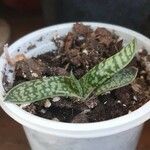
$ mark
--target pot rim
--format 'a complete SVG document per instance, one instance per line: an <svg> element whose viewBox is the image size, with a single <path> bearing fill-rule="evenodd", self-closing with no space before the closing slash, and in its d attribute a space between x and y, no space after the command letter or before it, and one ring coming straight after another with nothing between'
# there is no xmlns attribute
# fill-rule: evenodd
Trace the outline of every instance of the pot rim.
<svg viewBox="0 0 150 150"><path fill-rule="evenodd" d="M121 132L137 126L144 123L144 122L150 118L150 101L143 105L143 106L132 112L123 116L108 120L99 122L89 123L70 123L58 122L51 120L45 119L34 115L27 112L18 106L14 104L3 102L3 98L1 90L0 93L0 100L1 98L0 104L4 111L8 114L14 119L23 125L28 127L29 128L36 130L39 132L41 132L53 134L65 137L84 138L105 136ZM71 27L74 22L72 23L67 23L56 25L55 25L38 30L31 33L21 38L14 43L8 48L11 49L15 50L14 49L19 46L26 41L28 41L34 37L39 36L42 32L42 34L48 32L59 30L60 28L62 29L65 27ZM89 22L83 22L81 23L86 24L92 26L102 26L108 29L113 29L113 30L129 34L131 36L135 37L145 43L150 46L150 39L149 39L143 35L132 30L119 26L105 23ZM0 77L1 81L3 77Z"/></svg>

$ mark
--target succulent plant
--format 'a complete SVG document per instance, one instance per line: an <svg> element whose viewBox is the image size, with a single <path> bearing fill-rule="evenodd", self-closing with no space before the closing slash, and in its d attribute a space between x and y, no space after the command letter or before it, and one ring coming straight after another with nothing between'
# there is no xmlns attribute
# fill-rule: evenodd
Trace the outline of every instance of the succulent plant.
<svg viewBox="0 0 150 150"><path fill-rule="evenodd" d="M21 83L14 87L7 93L5 97L5 101L7 101L12 102L17 104L22 103L33 102L42 100L48 98L58 96L70 97L74 97L78 99L83 101L87 100L90 95L94 93L94 94L99 95L126 85L130 84L135 78L137 74L137 69L133 67L125 68L128 65L135 55L136 51L136 41L134 38L132 41L119 52L100 63L98 64L90 70L82 77L78 80L73 74L72 71L70 76L59 76L45 77L47 78L33 80Z"/></svg>

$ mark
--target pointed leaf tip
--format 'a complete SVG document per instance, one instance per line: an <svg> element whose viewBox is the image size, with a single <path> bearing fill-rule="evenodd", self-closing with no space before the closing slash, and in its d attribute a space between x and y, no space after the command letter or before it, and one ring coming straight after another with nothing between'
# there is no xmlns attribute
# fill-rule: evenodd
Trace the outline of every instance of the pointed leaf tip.
<svg viewBox="0 0 150 150"><path fill-rule="evenodd" d="M100 86L106 81L110 78L116 73L128 65L135 55L136 51L136 39L133 39L130 43L123 48L122 49L121 51L112 56L100 63L94 67L81 78L80 81L82 83L84 92L84 95L86 95L92 91L90 90L93 90Z"/></svg>
<svg viewBox="0 0 150 150"><path fill-rule="evenodd" d="M103 94L109 91L111 91L115 89L117 89L121 87L125 86L131 83L135 79L137 75L138 69L134 67L129 67L131 68L126 68L120 71L113 76L101 86L98 89L97 87L97 91L96 94L98 95Z"/></svg>
<svg viewBox="0 0 150 150"><path fill-rule="evenodd" d="M42 79L33 80L21 83L13 88L6 94L5 101L7 101L18 104L23 103L39 101L44 99L56 96L62 96L69 97L67 96L74 97L79 97L79 93L76 92L78 91L73 88L75 87L72 87L72 82L73 82L71 78L67 77L56 76L54 77L50 77Z"/></svg>

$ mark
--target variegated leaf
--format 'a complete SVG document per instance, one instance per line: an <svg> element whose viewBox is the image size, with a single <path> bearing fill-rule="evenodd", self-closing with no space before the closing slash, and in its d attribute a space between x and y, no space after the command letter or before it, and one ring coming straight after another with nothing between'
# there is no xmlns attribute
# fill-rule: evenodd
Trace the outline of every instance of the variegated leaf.
<svg viewBox="0 0 150 150"><path fill-rule="evenodd" d="M84 96L85 96L90 93L98 87L99 87L106 81L116 73L122 69L129 64L129 63L133 58L135 54L136 50L135 51L136 41L135 39L133 40L119 52L105 60L99 64L94 67L88 72L80 79L80 83L82 83L82 87L84 91Z"/></svg>
<svg viewBox="0 0 150 150"><path fill-rule="evenodd" d="M79 93L77 93L78 89L77 90L75 85L73 88L72 83L74 82L70 77L66 77L56 76L54 77L50 77L41 79L33 80L22 83L18 85L13 88L6 94L5 101L7 101L19 104L20 103L25 103L29 102L40 101L40 100L56 96L74 97L78 97Z"/></svg>
<svg viewBox="0 0 150 150"><path fill-rule="evenodd" d="M125 86L129 84L136 78L137 72L138 71L137 68L133 67L129 67L131 68L126 68L120 71L113 76L109 79L107 80L109 81L104 82L101 86L97 88L96 94L98 95L103 94L109 91L111 91L115 89L117 89L121 87Z"/></svg>
<svg viewBox="0 0 150 150"><path fill-rule="evenodd" d="M90 93L99 88L99 92L101 88L101 92L108 88L107 85L109 82L109 88L119 87L119 83L118 85L113 83L113 81L111 84L112 79L111 77L116 73L122 69L131 61L134 56L135 52L135 41L134 39L131 43L124 48L118 53L99 64L94 67L79 80L78 81L72 73L70 77L68 77L58 76L40 79L28 81L20 84L16 86L12 89L6 94L5 101L9 101L15 103L24 103L38 101L48 98L56 96L75 97L79 98L80 99L86 99ZM117 75L113 77L117 77L120 79ZM110 79L110 81L107 80ZM106 82L107 84L104 83Z"/></svg>
<svg viewBox="0 0 150 150"><path fill-rule="evenodd" d="M74 89L77 89L77 93L79 93L80 97L83 97L83 90L81 84L78 79L77 80L73 73L71 70L71 79L73 80L72 85L73 88L74 86Z"/></svg>

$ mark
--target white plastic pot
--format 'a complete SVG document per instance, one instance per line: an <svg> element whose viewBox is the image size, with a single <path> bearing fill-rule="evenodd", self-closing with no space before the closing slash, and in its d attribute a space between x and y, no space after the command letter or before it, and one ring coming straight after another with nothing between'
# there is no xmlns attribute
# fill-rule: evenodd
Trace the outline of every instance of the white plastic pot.
<svg viewBox="0 0 150 150"><path fill-rule="evenodd" d="M31 114L23 110L19 107L14 104L3 102L3 98L4 90L2 84L2 71L4 70L4 66L6 66L6 61L3 54L0 60L0 104L6 113L18 122L23 125L26 134L32 150L135 150L140 134L143 125L150 117L150 101L138 109L131 113L111 120L93 123L79 123L81 124L73 123L65 123L53 121L41 118L37 116ZM55 49L54 43L50 42L53 36L60 35L66 35L67 32L71 30L73 23L68 23L49 27L36 31L22 38L13 44L9 47L9 51L12 58L19 53L24 53L28 57L35 56L38 54ZM99 27L104 27L114 32L119 35L123 38L125 43L129 42L134 36L138 41L138 49L145 47L148 50L150 50L150 40L144 36L138 33L123 27L108 24L98 23L94 23L86 22L84 23L90 25L94 28ZM33 49L28 51L27 47L32 44L37 45ZM9 80L12 80L10 75ZM18 53L18 48L20 50ZM42 38L42 40L38 40Z"/></svg>

